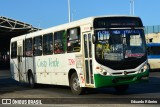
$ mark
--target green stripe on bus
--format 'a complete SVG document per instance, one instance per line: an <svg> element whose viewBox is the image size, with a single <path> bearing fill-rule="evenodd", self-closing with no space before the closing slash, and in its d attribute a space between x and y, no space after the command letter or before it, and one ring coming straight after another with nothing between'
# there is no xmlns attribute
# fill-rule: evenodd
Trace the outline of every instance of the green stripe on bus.
<svg viewBox="0 0 160 107"><path fill-rule="evenodd" d="M142 73L130 75L120 76L103 76L99 74L96 74L94 75L95 85L96 88L103 87L110 87L119 85L123 85L128 84L141 82L148 81L148 79L143 80L143 79L140 78L144 77L148 77L149 79L149 72L148 70Z"/></svg>

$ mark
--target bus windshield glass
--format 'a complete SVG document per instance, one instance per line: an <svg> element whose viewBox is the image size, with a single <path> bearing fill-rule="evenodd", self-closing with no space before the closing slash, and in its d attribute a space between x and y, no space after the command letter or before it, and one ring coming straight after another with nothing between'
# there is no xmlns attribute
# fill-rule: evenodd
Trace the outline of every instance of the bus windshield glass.
<svg viewBox="0 0 160 107"><path fill-rule="evenodd" d="M125 29L117 30L113 29L115 30L96 30L95 32L96 36L95 53L96 59L101 62L102 61L124 61L130 59L135 59L140 58L144 56L146 51L145 48L145 41L144 34L143 30L137 29Z"/></svg>

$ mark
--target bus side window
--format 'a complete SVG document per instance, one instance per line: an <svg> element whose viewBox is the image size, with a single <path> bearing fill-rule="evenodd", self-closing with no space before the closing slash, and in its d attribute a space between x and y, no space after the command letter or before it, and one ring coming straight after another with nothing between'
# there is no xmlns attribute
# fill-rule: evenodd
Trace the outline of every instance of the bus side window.
<svg viewBox="0 0 160 107"><path fill-rule="evenodd" d="M70 52L68 53L73 52L79 52L80 50L80 27L76 27L78 28L69 29L67 32L67 52Z"/></svg>
<svg viewBox="0 0 160 107"><path fill-rule="evenodd" d="M13 42L12 44L11 42L11 58L17 58L17 42Z"/></svg>
<svg viewBox="0 0 160 107"><path fill-rule="evenodd" d="M65 53L66 49L66 33L64 29L63 31L59 31L54 33L54 53L57 54Z"/></svg>
<svg viewBox="0 0 160 107"><path fill-rule="evenodd" d="M33 47L34 45L33 50L34 56L38 56L42 55L42 36L37 36L39 37L35 37L33 40Z"/></svg>
<svg viewBox="0 0 160 107"><path fill-rule="evenodd" d="M43 35L43 54L45 55L49 55L53 54L53 35L54 34L51 33Z"/></svg>
<svg viewBox="0 0 160 107"><path fill-rule="evenodd" d="M25 42L25 56L32 56L33 54L32 42L32 38L28 38L30 39L26 39Z"/></svg>

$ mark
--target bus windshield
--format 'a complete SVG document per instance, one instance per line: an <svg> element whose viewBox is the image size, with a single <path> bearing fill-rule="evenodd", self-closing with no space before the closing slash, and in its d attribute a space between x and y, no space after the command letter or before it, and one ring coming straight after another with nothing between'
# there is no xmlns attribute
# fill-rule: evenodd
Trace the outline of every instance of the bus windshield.
<svg viewBox="0 0 160 107"><path fill-rule="evenodd" d="M123 29L117 30L113 29L115 30L96 30L95 32L96 36L95 51L95 55L98 62L109 61L124 61L130 59L138 59L144 56L145 56L146 49L145 46L145 41L144 34L143 30L139 29Z"/></svg>

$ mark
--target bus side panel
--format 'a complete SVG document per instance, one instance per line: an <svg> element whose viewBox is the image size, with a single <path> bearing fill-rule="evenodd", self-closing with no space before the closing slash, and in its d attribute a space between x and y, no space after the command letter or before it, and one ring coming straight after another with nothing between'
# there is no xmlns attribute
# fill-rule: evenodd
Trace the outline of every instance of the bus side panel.
<svg viewBox="0 0 160 107"><path fill-rule="evenodd" d="M18 69L18 65L17 58L13 58L15 59L10 59L10 69L13 80L14 79L17 81L19 81L19 76Z"/></svg>
<svg viewBox="0 0 160 107"><path fill-rule="evenodd" d="M55 55L56 64L55 62L56 66L55 67L55 72L57 75L56 74L57 84L60 85L64 85L69 86L69 82L68 75L70 69L75 69L75 54L69 53L70 54Z"/></svg>
<svg viewBox="0 0 160 107"><path fill-rule="evenodd" d="M34 72L35 72L33 68L35 68L33 67L33 57L26 57L26 59L25 59L25 68L26 70L25 71L26 71L26 74L27 76L26 76L26 79L28 79L28 75L27 74L30 70L34 76ZM36 79L35 80L36 80ZM36 81L35 82L36 82Z"/></svg>
<svg viewBox="0 0 160 107"><path fill-rule="evenodd" d="M58 55L52 55L36 57L35 56L34 63L36 74L37 83L49 84L66 85L68 86L69 85L68 78L68 72L67 68L68 62L67 55L62 54L64 55L63 56L59 54L60 55L56 54Z"/></svg>
<svg viewBox="0 0 160 107"><path fill-rule="evenodd" d="M26 69L26 64L25 57L23 57L22 60L22 72L21 70L23 77L22 79L24 80L22 81L28 83L28 79Z"/></svg>
<svg viewBox="0 0 160 107"><path fill-rule="evenodd" d="M150 69L160 69L160 58L148 58L148 62L150 66Z"/></svg>
<svg viewBox="0 0 160 107"><path fill-rule="evenodd" d="M47 84L51 84L51 79L54 72L54 68L50 68L49 65L49 58L51 55L47 56L38 56L34 57L34 70L36 73L36 79L37 83ZM53 84L55 84L54 82Z"/></svg>

